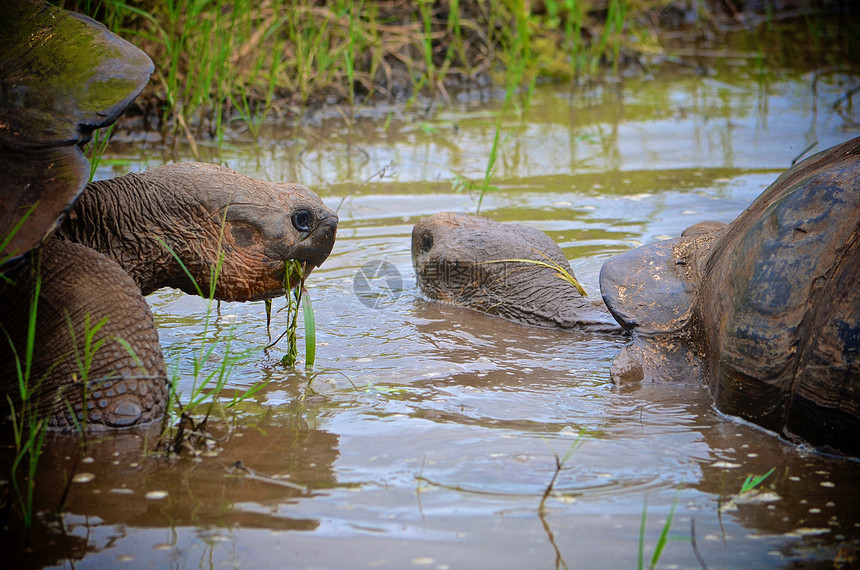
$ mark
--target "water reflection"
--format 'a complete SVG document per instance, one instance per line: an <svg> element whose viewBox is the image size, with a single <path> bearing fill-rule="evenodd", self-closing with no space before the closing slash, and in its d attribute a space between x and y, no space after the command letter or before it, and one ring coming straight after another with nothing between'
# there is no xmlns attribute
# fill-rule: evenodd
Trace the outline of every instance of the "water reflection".
<svg viewBox="0 0 860 570"><path fill-rule="evenodd" d="M83 559L87 554L115 549L138 560L145 559L145 551L136 550L134 536L146 528L163 529L157 550L177 550L180 535L190 532L218 541L229 541L230 529L260 528L275 531L314 531L320 522L312 518L291 516L291 505L304 498L310 498L337 483L332 466L337 457L337 436L320 429L311 429L297 411L273 409L236 426L211 421L213 440L192 453L184 449L184 458L166 459L156 447L160 426L102 439L91 438L82 449L72 437L58 435L47 440L36 487L39 491L35 509L39 514L31 541L39 546L33 554L16 548L10 553L13 566L43 566ZM50 515L60 504L65 514L60 525ZM43 549L45 544L53 544L52 550ZM303 491L294 486L310 487Z"/></svg>

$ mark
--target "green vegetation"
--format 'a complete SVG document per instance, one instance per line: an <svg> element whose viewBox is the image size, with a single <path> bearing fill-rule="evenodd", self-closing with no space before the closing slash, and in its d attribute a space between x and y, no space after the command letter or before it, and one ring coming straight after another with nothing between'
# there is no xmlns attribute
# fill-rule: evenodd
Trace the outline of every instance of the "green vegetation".
<svg viewBox="0 0 860 570"><path fill-rule="evenodd" d="M767 473L758 476L748 475L745 480L742 484L741 488L738 494L741 495L748 493L752 491L762 483L766 478L772 474L775 468L771 468Z"/></svg>
<svg viewBox="0 0 860 570"><path fill-rule="evenodd" d="M305 107L332 101L353 107L357 103L422 95L447 97L450 86L468 84L485 75L505 86L506 102L519 93L526 100L538 77L567 81L593 77L609 65L617 71L628 51L656 44L653 18L669 1L645 2L641 0L550 0L541 5L523 0L450 0L443 2L394 3L375 1L317 3L310 0L210 0L125 2L121 0L68 0L59 3L65 8L86 13L139 46L156 62L156 73L138 103L145 109L157 110L164 132L193 139L203 136L223 137L225 124L239 120L256 137L265 118L299 112Z"/></svg>
<svg viewBox="0 0 860 570"><path fill-rule="evenodd" d="M759 500L763 497L760 486L773 472L776 468L772 468L765 474L756 476L752 475L747 475L746 479L742 482L740 490L727 501L724 502L721 494L717 512L731 511L737 509L739 504L752 501Z"/></svg>
<svg viewBox="0 0 860 570"><path fill-rule="evenodd" d="M215 293L222 266L224 254L220 244L227 213L225 209L218 251L218 262L211 270L209 290L205 294L188 269L178 256L164 241L158 239L179 264L193 284L198 295L208 301L200 345L192 357L192 371L193 377L191 389L187 396L187 402L182 404L182 396L186 395L177 390L181 377L177 369L171 376L168 407L164 422L166 427L164 435L168 434L175 428L171 440L170 449L177 452L183 444L187 423L192 426L191 432L202 432L204 424L214 410L222 411L233 407L252 396L265 386L266 382L258 382L246 391L238 392L228 401L222 401L221 394L235 365L244 360L248 354L232 352L232 331L225 340L209 334L214 319L213 312L216 305ZM205 406L205 416L200 425L195 425L191 416L200 415ZM216 366L210 368L209 363L214 360L219 361ZM216 359L216 350L221 353Z"/></svg>
<svg viewBox="0 0 860 570"><path fill-rule="evenodd" d="M556 483L559 475L569 458L587 441L584 439L585 433L584 429L580 431L576 439L572 442L564 456L559 458L558 454L554 453L555 465L555 469L551 479L544 491L538 509L539 516L543 517L545 513L545 505L548 498L551 494Z"/></svg>
<svg viewBox="0 0 860 570"><path fill-rule="evenodd" d="M573 286L582 296L588 296L585 290L575 277L557 262L547 256L542 252L536 251L547 260L546 262L532 259L513 259L493 260L481 262L478 264L514 263L520 263L536 265L549 268L555 270L556 274L559 278Z"/></svg>
<svg viewBox="0 0 860 570"><path fill-rule="evenodd" d="M89 311L85 316L83 338L77 338L72 322L68 319L69 330L74 349L71 355L74 361L75 369L72 380L55 394L44 394L40 389L44 378L33 377L33 361L36 348L36 332L38 308L42 285L38 257L34 261L36 278L32 286L23 354L19 354L12 338L4 331L14 358L18 388L19 402L15 402L9 393L6 398L9 407L15 451L15 456L8 475L15 493L15 499L23 522L25 542L28 542L35 516L34 505L37 469L48 428L48 413L53 406L53 398L64 401L82 446L86 444L87 415L88 411L86 404L82 405L80 418L64 393L69 390L80 391L80 400L85 403L89 393L106 379L91 377L93 358L110 338L98 334L107 322L106 318L91 326ZM139 364L139 360L127 342L119 341ZM67 494L71 479L71 474L67 479L63 497ZM64 498L58 507L57 512L62 509Z"/></svg>
<svg viewBox="0 0 860 570"><path fill-rule="evenodd" d="M7 235L0 241L0 252L5 252L5 254L0 255L0 267L20 253L16 251L6 252L7 247L26 221L36 208L38 204L38 202L28 207L21 217L9 231ZM0 280L7 282L11 281L4 273L0 273Z"/></svg>
<svg viewBox="0 0 860 570"><path fill-rule="evenodd" d="M74 358L77 371L73 375L71 385L73 389L79 386L82 392L80 401L87 403L90 388L99 384L102 380L97 380L91 384L90 377L94 355L107 343L108 337L103 337L96 340L96 336L108 321L107 316L91 327L90 319L91 315L88 311L85 316L83 346L79 348L78 341L71 318L67 316L67 321L70 337L75 348ZM82 419L78 419L69 401L65 399L70 416L75 423L78 433L86 434L87 421L89 412L86 405L81 408ZM139 361L132 350L133 358L139 363ZM126 342L125 347L129 349L131 348ZM62 397L62 391L58 394Z"/></svg>
<svg viewBox="0 0 860 570"><path fill-rule="evenodd" d="M113 131L114 123L105 128L94 130L91 141L85 146L84 153L87 157L90 163L90 170L88 182L93 182L97 170L101 162L110 140L110 137Z"/></svg>
<svg viewBox="0 0 860 570"><path fill-rule="evenodd" d="M16 369L21 403L17 410L11 396L7 395L7 401L10 407L16 455L10 470L10 476L18 505L21 511L25 532L25 540L29 543L29 533L32 527L34 511L35 474L47 430L47 421L38 412L38 394L39 382L31 381L31 375L35 338L37 308L42 279L37 278L34 284L32 298L28 315L27 338L23 356L17 353L11 339L7 339L15 354ZM23 473L20 472L23 465Z"/></svg>
<svg viewBox="0 0 860 570"><path fill-rule="evenodd" d="M653 551L650 563L648 567L650 569L655 568L661 557L664 549L669 539L669 532L671 528L677 504L677 495L672 504ZM647 518L647 508L648 500L646 495L644 500L640 526L638 550L637 569L642 570L644 567L644 558L645 530Z"/></svg>
<svg viewBox="0 0 860 570"><path fill-rule="evenodd" d="M288 344L287 353L280 359L283 365L290 368L294 367L298 357L297 334L299 308L302 307L303 320L305 331L305 368L309 369L313 367L315 361L316 339L315 320L309 294L304 287L304 270L301 262L294 260L285 261L284 287L286 303L287 329L273 342L266 347L268 349L273 347L286 335ZM267 331L271 323L271 300L265 302L267 317ZM294 278L299 281L297 286L290 288Z"/></svg>

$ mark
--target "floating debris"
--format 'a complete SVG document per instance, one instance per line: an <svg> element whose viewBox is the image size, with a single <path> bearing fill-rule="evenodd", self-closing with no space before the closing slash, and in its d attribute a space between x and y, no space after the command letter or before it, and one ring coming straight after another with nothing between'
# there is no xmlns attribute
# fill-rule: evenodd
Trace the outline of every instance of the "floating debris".
<svg viewBox="0 0 860 570"><path fill-rule="evenodd" d="M826 534L831 532L831 529L827 528L810 528L802 527L794 530L790 532L785 534L784 536L795 537L800 537L805 536Z"/></svg>
<svg viewBox="0 0 860 570"><path fill-rule="evenodd" d="M95 479L95 474L85 472L81 472L74 475L71 482L78 483L87 483Z"/></svg>

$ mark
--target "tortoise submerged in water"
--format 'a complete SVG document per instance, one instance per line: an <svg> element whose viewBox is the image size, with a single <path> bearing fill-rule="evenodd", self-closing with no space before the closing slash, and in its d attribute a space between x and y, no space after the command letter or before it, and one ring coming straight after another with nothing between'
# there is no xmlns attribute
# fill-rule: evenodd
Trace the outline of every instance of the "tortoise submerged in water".
<svg viewBox="0 0 860 570"><path fill-rule="evenodd" d="M637 248L608 260L601 269L600 286L606 305L620 323L633 334L634 340L613 367L614 377L659 377L664 366L687 366L708 384L718 410L753 422L793 440L860 456L860 343L860 137L814 155L785 172L736 219L720 229ZM666 343L679 350L665 351Z"/></svg>
<svg viewBox="0 0 860 570"><path fill-rule="evenodd" d="M574 287L556 276L560 269L573 277L573 272L558 245L546 234L528 226L498 222L485 217L458 213L443 212L421 220L414 226L412 236L412 261L419 285L427 296L527 324L593 332L621 332L620 328L604 307L595 304ZM526 258L537 263L522 263Z"/></svg>
<svg viewBox="0 0 860 570"><path fill-rule="evenodd" d="M9 0L0 11L7 24L0 33L0 166L5 174L0 181L0 299L0 395L10 399L19 417L22 405L57 429L124 427L152 422L163 415L167 401L167 374L152 315L143 296L166 285L191 293L212 291L215 299L240 300L264 299L283 294L285 260L301 261L307 273L326 259L334 243L338 217L311 190L296 184L277 184L254 179L212 164L182 163L86 185L89 165L81 150L95 129L112 124L146 84L154 66L147 56L94 21L40 2Z"/></svg>
<svg viewBox="0 0 860 570"><path fill-rule="evenodd" d="M860 457L860 441L853 436L860 430L860 159L860 137L818 154L787 170L729 225L705 222L688 229L680 238L643 246L607 260L600 273L600 288L607 309L633 340L615 359L610 374L615 383L645 380L690 380L707 382L718 410L754 422L791 440ZM477 216L441 213L418 222L412 232L413 263L420 287L428 296L530 324L571 328L566 322L590 331L602 313L559 279L555 270L537 266L485 263L490 260L521 258L557 260L569 269L562 253L545 234L518 224L502 224ZM470 271L451 271L468 266Z"/></svg>

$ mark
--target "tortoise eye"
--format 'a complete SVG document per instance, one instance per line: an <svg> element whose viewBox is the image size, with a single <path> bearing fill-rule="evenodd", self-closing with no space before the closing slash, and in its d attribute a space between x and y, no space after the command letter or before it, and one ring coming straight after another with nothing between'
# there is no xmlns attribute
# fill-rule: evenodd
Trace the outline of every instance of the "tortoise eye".
<svg viewBox="0 0 860 570"><path fill-rule="evenodd" d="M422 247L425 252L427 252L432 248L433 244L433 237L431 233L425 233L422 238Z"/></svg>
<svg viewBox="0 0 860 570"><path fill-rule="evenodd" d="M310 231L311 214L308 211L302 210L293 214L292 219L292 223L295 228L300 232L306 233Z"/></svg>

